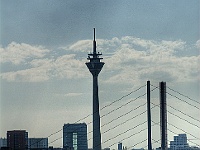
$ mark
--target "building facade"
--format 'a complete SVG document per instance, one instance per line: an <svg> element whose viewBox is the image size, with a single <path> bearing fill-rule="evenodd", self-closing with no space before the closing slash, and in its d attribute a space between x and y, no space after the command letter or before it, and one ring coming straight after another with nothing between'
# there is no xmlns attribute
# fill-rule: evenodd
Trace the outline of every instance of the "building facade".
<svg viewBox="0 0 200 150"><path fill-rule="evenodd" d="M25 131L27 130L14 130L12 131L7 131L7 147L12 148L10 149L21 150L27 150L28 148L28 132Z"/></svg>
<svg viewBox="0 0 200 150"><path fill-rule="evenodd" d="M122 150L122 143L120 143L122 142L118 143L118 150Z"/></svg>
<svg viewBox="0 0 200 150"><path fill-rule="evenodd" d="M77 124L64 124L63 129L63 148L71 150L88 150L87 137L87 125L84 123L79 123Z"/></svg>
<svg viewBox="0 0 200 150"><path fill-rule="evenodd" d="M28 146L29 150L39 149L42 150L48 149L48 138L29 138L28 141Z"/></svg>
<svg viewBox="0 0 200 150"><path fill-rule="evenodd" d="M0 148L3 147L7 147L7 139L5 138L0 138Z"/></svg>
<svg viewBox="0 0 200 150"><path fill-rule="evenodd" d="M188 142L187 144L187 138L186 134L178 134L178 136L174 136L174 140L172 141L170 141L170 150L187 150L191 149L189 146Z"/></svg>

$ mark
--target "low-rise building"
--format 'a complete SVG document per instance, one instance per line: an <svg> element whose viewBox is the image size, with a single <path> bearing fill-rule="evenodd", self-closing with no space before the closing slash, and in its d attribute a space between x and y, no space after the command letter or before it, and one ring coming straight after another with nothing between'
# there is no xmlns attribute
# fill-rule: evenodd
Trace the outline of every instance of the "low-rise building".
<svg viewBox="0 0 200 150"><path fill-rule="evenodd" d="M7 139L5 138L0 138L0 148L3 147L7 147Z"/></svg>
<svg viewBox="0 0 200 150"><path fill-rule="evenodd" d="M187 142L187 135L185 134L178 134L178 136L174 136L174 140L172 141L170 141L170 149L173 150L189 150L189 144Z"/></svg>
<svg viewBox="0 0 200 150"><path fill-rule="evenodd" d="M42 150L48 149L48 138L29 138L28 141L28 146L29 150L39 149Z"/></svg>

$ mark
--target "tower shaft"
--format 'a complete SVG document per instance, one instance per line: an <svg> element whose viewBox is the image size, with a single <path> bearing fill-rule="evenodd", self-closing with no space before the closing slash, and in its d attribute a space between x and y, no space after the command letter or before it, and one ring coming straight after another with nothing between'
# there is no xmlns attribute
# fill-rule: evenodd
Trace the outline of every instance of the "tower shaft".
<svg viewBox="0 0 200 150"><path fill-rule="evenodd" d="M160 82L160 123L161 139L161 148L162 150L166 150L168 149L167 140L167 114L166 99L166 82Z"/></svg>
<svg viewBox="0 0 200 150"><path fill-rule="evenodd" d="M148 150L152 150L151 135L151 109L150 102L151 104L150 99L150 81L147 81L147 113L148 127Z"/></svg>
<svg viewBox="0 0 200 150"><path fill-rule="evenodd" d="M101 138L100 125L100 121L99 106L98 88L98 76L93 76L93 150L101 150Z"/></svg>

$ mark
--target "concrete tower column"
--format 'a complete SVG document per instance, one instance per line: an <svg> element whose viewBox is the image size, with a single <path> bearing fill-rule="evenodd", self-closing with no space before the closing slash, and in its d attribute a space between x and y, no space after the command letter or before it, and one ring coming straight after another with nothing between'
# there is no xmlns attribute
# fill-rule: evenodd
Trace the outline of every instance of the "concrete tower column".
<svg viewBox="0 0 200 150"><path fill-rule="evenodd" d="M147 113L148 127L148 150L152 150L151 135L151 113L150 98L150 81L147 81Z"/></svg>
<svg viewBox="0 0 200 150"><path fill-rule="evenodd" d="M168 149L167 138L167 106L166 102L167 104L166 99L166 82L160 82L160 88L159 86L160 90L160 124L161 140L161 150L166 150Z"/></svg>

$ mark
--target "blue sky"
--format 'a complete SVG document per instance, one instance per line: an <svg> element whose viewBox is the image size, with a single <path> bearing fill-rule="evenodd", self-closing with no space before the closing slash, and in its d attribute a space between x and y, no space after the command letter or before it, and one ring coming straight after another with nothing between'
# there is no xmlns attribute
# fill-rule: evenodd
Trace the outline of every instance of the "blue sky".
<svg viewBox="0 0 200 150"><path fill-rule="evenodd" d="M0 39L1 65L1 115L0 134L2 137L6 136L6 131L16 129L26 129L29 133L29 137L44 137L62 128L64 123L72 123L86 116L92 112L92 77L85 65L87 54L92 50L93 28L96 27L97 46L97 50L103 53L104 67L99 77L100 103L100 108L113 101L145 84L148 79L152 84L158 86L159 81L166 81L168 86L186 95L195 100L199 101L199 50L200 46L199 33L199 0L190 1L186 0L169 1L125 0L126 1L112 0L108 1L86 0L52 1L54 0L33 1L17 0L19 1L2 0L0 9L1 13L0 28L1 35ZM185 130L191 128L188 132L199 137L193 128L175 117L169 115L169 121L173 122L178 126L185 124L180 127ZM190 110L186 112L194 117L199 116L199 110L182 103L181 111ZM130 139L122 142L129 147L142 140L146 135L139 135L136 140ZM132 105L129 105L121 111L102 119L102 124L113 118L119 114L129 110ZM130 99L139 96L135 95L111 107L107 110L102 110L102 115L111 109L121 105ZM179 109L180 104L172 97L168 96L168 102ZM102 135L102 141L106 141L106 139L115 135L116 131L112 131L107 135ZM138 125L133 122L120 127L117 131L122 131L132 125ZM63 135L62 132L50 137L49 142ZM156 104L158 100L158 91L151 95ZM158 117L159 110L157 109L153 112L155 120L159 121ZM55 146L62 146L62 138L52 144ZM157 126L154 139L159 139L159 127ZM123 136L112 141L117 142L126 137L124 134ZM103 147L107 147L113 143L111 141L104 144ZM169 133L169 140L172 140L173 133ZM146 143L143 143L137 147L144 147ZM144 98L134 105L138 106ZM85 122L90 122L92 118L88 118ZM152 146L159 147L158 142ZM183 132L174 128L177 133ZM144 90L137 94L143 94ZM87 130L91 130L90 124ZM91 140L88 145L91 147ZM130 118L126 115L126 119ZM102 128L102 132L106 130ZM115 144L112 148L116 148Z"/></svg>

